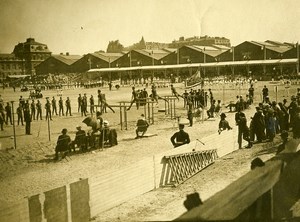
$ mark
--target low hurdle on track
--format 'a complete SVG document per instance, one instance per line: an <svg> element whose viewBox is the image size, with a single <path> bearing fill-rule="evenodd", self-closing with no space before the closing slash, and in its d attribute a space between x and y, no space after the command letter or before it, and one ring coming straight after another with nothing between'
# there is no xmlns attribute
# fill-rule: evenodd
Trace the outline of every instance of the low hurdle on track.
<svg viewBox="0 0 300 222"><path fill-rule="evenodd" d="M177 98L173 96L166 96L162 97L165 99L165 115L170 115L171 120L172 119L176 118L176 105L175 100L176 102Z"/></svg>
<svg viewBox="0 0 300 222"><path fill-rule="evenodd" d="M127 108L128 108L131 102L129 101L120 101L118 105L109 105L110 107L115 108L119 108L120 116L120 124L121 130L126 129L124 130L128 130L128 112ZM146 120L148 120L149 124L154 124L154 103L150 98L146 98L146 100L140 101L137 102L140 104L143 102L144 105L139 105L139 107L144 107L143 112L144 110L144 115ZM100 107L102 110L101 105L94 105L94 108L95 106L97 111L97 107Z"/></svg>

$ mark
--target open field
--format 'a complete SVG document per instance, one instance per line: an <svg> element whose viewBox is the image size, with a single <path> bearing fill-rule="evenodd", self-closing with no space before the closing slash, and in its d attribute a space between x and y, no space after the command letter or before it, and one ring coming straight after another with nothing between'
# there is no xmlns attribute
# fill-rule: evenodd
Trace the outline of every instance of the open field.
<svg viewBox="0 0 300 222"><path fill-rule="evenodd" d="M115 114L108 109L108 113L103 113L103 118L109 120L111 127L117 129L119 142L117 146L100 151L91 152L72 155L70 161L53 162L53 157L56 140L62 128L67 128L72 139L74 137L77 125L81 124L85 130L90 129L81 123L84 117L77 113L77 99L78 93L86 93L88 98L92 93L96 99L97 88L87 89L64 89L63 98L69 96L72 102L72 117L54 117L50 124L50 142L48 136L47 120L32 121L32 135L25 135L25 127L16 125L17 149L9 149L13 147L12 126L5 126L5 130L0 132L1 149L0 154L0 187L1 193L0 204L4 204L69 183L76 181L80 178L88 178L103 172L107 172L127 166L141 159L173 148L168 138L177 130L177 122L156 111L159 109L155 105L155 123L149 127L148 132L158 134L158 136L134 140L135 134L134 129L136 120L143 110L136 110L135 105L128 113L128 130L120 130L119 119L119 111L115 108ZM175 218L185 211L182 204L186 194L196 191L200 193L202 200L207 198L244 174L250 169L250 162L254 157L259 156L263 159L268 159L273 156L275 150L267 144L256 145L251 149L242 149L217 160L216 163L201 172L177 188L161 188L143 195L108 211L95 220L99 221L158 220L169 220ZM217 131L218 121L195 122L194 127L187 127L186 131L190 134L191 140L200 139ZM225 99L225 104L235 100L235 95L245 95L248 88L247 86L223 90L222 86L211 86L216 99ZM131 100L131 87L125 87L118 90L108 91L107 87L102 90L106 97L109 104L116 104L120 101ZM5 101L17 101L20 95L26 98L30 93L13 92L11 88L0 92ZM185 118L186 114L182 100L176 102L177 114ZM255 103L260 102L260 97L257 93L265 83L260 81L255 87ZM171 95L170 88L157 88L160 96ZM282 100L285 93L284 87L280 85L277 100ZM44 98L56 96L56 91L43 91ZM269 85L271 101L276 99L274 86ZM245 112L248 119L254 114L254 105ZM228 119L231 125L234 126L234 114L228 113ZM181 94L184 90L181 84L176 84L177 90ZM290 95L295 94L297 86L291 86ZM164 108L164 102L160 100L159 108ZM227 113L226 107L222 109ZM42 99L43 105L46 99Z"/></svg>

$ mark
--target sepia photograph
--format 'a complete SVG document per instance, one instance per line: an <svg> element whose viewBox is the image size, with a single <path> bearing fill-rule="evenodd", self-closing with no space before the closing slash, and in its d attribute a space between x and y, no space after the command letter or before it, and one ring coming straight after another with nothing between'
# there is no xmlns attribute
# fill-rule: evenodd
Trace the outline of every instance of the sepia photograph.
<svg viewBox="0 0 300 222"><path fill-rule="evenodd" d="M175 221L300 222L300 71L299 73L300 10L299 1L292 0L55 0L0 0L0 222L72 222Z"/></svg>

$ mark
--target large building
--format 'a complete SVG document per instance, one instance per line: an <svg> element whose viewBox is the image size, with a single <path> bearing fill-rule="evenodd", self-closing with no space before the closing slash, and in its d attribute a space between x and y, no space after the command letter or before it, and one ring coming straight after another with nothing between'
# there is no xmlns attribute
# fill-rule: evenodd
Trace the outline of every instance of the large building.
<svg viewBox="0 0 300 222"><path fill-rule="evenodd" d="M15 56L14 54L0 54L0 82L1 82L8 77L15 76L17 77L21 75L24 75L24 61L23 61Z"/></svg>
<svg viewBox="0 0 300 222"><path fill-rule="evenodd" d="M35 67L39 64L46 59L51 56L51 52L49 50L47 45L42 43L36 42L34 38L28 38L25 43L20 43L16 45L13 52L16 57L24 61L24 73L30 75L35 75Z"/></svg>
<svg viewBox="0 0 300 222"><path fill-rule="evenodd" d="M37 75L44 74L51 74L71 73L73 72L72 67L71 65L83 57L79 55L71 55L68 53L64 54L62 53L58 55L53 55L49 57L45 60L39 64L35 67L36 73Z"/></svg>
<svg viewBox="0 0 300 222"><path fill-rule="evenodd" d="M230 40L224 37L219 37L201 36L200 37L196 36L194 37L187 38L181 37L180 36L179 40L175 40L170 43L169 46L171 48L179 48L186 45L196 45L205 46L218 45L222 45L227 47L231 47Z"/></svg>
<svg viewBox="0 0 300 222"><path fill-rule="evenodd" d="M32 38L28 38L25 42L17 44L14 48L13 52L5 54L0 54L0 81L2 81L8 77L15 78L28 75L35 75L35 67L46 59L52 55L48 48L46 44L44 44L37 42Z"/></svg>

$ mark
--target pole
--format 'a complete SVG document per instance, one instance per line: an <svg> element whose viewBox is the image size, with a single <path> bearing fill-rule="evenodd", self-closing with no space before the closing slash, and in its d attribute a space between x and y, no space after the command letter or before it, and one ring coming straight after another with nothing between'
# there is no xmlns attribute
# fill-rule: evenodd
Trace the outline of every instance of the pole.
<svg viewBox="0 0 300 222"><path fill-rule="evenodd" d="M144 114L146 121L147 119L147 106L146 108L147 104L147 98L144 105Z"/></svg>
<svg viewBox="0 0 300 222"><path fill-rule="evenodd" d="M152 116L151 114L152 120L152 124L154 124L154 109L153 102L151 103L152 107Z"/></svg>
<svg viewBox="0 0 300 222"><path fill-rule="evenodd" d="M223 80L223 105L225 105L225 80Z"/></svg>
<svg viewBox="0 0 300 222"><path fill-rule="evenodd" d="M167 115L167 101L165 99L164 103L165 101L165 115Z"/></svg>
<svg viewBox="0 0 300 222"><path fill-rule="evenodd" d="M171 118L172 120L173 118L173 112L172 108L173 106L172 101L173 103L173 98L168 98L169 103L168 104L168 110L170 110ZM169 104L170 103L172 104Z"/></svg>
<svg viewBox="0 0 300 222"><path fill-rule="evenodd" d="M126 131L127 129L127 110L125 106L124 105L124 116L125 126ZM125 103L123 104L125 105Z"/></svg>
<svg viewBox="0 0 300 222"><path fill-rule="evenodd" d="M177 58L177 65L178 65L180 61L179 60L179 47L176 52L177 53L176 57L177 56L176 60ZM177 73L177 78L179 74L179 68L176 69Z"/></svg>
<svg viewBox="0 0 300 222"><path fill-rule="evenodd" d="M267 56L266 53L266 47L264 44L263 48L264 52L264 59L265 61ZM263 71L265 75L266 73L266 65L264 64L263 67Z"/></svg>
<svg viewBox="0 0 300 222"><path fill-rule="evenodd" d="M233 59L233 63L235 60L234 47L232 47ZM234 76L235 74L235 68L233 64L232 68L232 72Z"/></svg>
<svg viewBox="0 0 300 222"><path fill-rule="evenodd" d="M51 141L50 134L50 119L48 114L48 135L49 141Z"/></svg>
<svg viewBox="0 0 300 222"><path fill-rule="evenodd" d="M149 124L151 120L150 109L150 103L148 99L147 103L148 109L148 118Z"/></svg>
<svg viewBox="0 0 300 222"><path fill-rule="evenodd" d="M11 101L12 107L12 115L13 127L14 141L14 148L17 149L16 138L15 126L14 113L14 106L13 105L14 101Z"/></svg>
<svg viewBox="0 0 300 222"><path fill-rule="evenodd" d="M174 119L176 116L176 109L175 98L174 100L174 105L173 103L174 107Z"/></svg>
<svg viewBox="0 0 300 222"><path fill-rule="evenodd" d="M120 102L120 121L121 131L123 129L122 120L122 108L123 110L122 105Z"/></svg>
<svg viewBox="0 0 300 222"><path fill-rule="evenodd" d="M299 46L298 41L296 45L297 49L296 48L297 56L297 63L296 67L297 75L299 74Z"/></svg>

